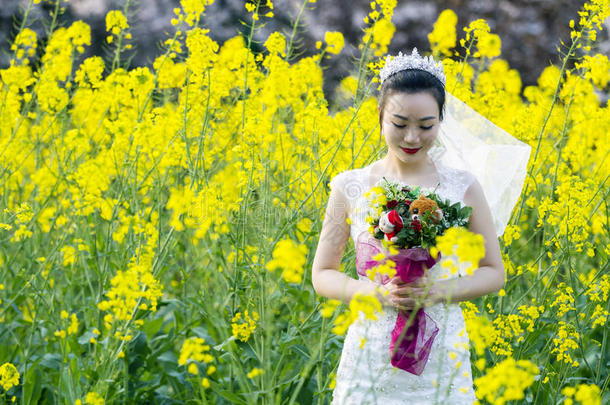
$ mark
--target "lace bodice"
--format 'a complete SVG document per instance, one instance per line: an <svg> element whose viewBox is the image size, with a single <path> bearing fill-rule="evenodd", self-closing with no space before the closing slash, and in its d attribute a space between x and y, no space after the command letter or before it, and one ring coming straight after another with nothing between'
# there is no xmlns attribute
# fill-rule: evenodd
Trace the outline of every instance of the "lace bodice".
<svg viewBox="0 0 610 405"><path fill-rule="evenodd" d="M447 404L471 405L475 399L470 366L469 342L461 309L457 304L439 304L425 308L425 312L435 321L439 328L439 333L434 342L424 371L419 377L391 366L389 351L389 344L398 313L393 307L385 307L376 320L365 319L361 312L357 321L351 325L345 338L341 359L337 372L332 405L363 404L379 404L388 405L408 403L412 405ZM367 218L367 201L363 194L378 182L373 183L370 175L372 164L362 168L350 170L340 173L331 180L331 187L339 189L349 201L348 216L351 220L350 235L355 244L360 233L368 229ZM475 179L471 173L441 165L435 161L439 182L435 192L442 198L448 199L451 203L462 202L465 192ZM437 279L457 277L464 274L463 268L455 275L438 263L428 270L430 278ZM372 282L367 277L359 276L361 280ZM431 187L421 189L425 192L432 191Z"/></svg>

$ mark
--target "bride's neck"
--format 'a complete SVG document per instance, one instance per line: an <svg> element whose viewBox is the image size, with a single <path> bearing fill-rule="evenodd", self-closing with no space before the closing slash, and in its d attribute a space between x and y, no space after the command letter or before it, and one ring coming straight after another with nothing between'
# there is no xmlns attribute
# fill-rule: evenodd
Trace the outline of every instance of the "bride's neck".
<svg viewBox="0 0 610 405"><path fill-rule="evenodd" d="M435 167L434 164L429 156L416 162L405 163L389 153L379 161L379 170L384 174L398 178L403 178L422 177L434 172Z"/></svg>

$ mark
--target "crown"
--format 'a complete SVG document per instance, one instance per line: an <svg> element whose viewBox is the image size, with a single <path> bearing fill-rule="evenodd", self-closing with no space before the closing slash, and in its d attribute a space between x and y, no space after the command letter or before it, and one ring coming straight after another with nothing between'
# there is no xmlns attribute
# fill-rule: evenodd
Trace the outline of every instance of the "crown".
<svg viewBox="0 0 610 405"><path fill-rule="evenodd" d="M385 66L380 69L379 75L381 84L390 76L402 70L411 69L417 69L426 71L434 75L445 87L446 78L443 69L442 60L437 64L431 56L423 57L419 55L417 48L413 48L411 55L406 55L401 52L396 56L392 58L389 54L386 58Z"/></svg>

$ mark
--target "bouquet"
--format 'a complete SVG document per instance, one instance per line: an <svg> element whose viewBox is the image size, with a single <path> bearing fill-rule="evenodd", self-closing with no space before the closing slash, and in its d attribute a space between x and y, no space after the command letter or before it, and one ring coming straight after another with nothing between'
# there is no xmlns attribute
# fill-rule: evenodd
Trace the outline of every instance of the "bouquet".
<svg viewBox="0 0 610 405"><path fill-rule="evenodd" d="M395 267L395 273L405 283L410 283L422 277L427 269L432 267L437 261L430 256L429 248L435 245L436 237L442 235L447 229L457 226L467 226L472 209L459 203L451 204L449 200L443 200L435 192L425 193L418 187L409 187L384 179L365 194L369 201L369 212L367 218L370 228L358 236L356 254L356 266L358 274L370 277L375 273L370 270L379 269L379 257L387 257ZM420 307L413 319L409 319L412 311L399 311L390 344L391 365L417 375L422 373L429 356L432 345L439 330L434 321ZM398 253L393 255L382 254L385 245L397 248ZM374 275L384 284L391 280L387 274L378 273Z"/></svg>
<svg viewBox="0 0 610 405"><path fill-rule="evenodd" d="M466 226L473 209L459 203L451 204L449 200L442 200L434 191L427 194L422 192L419 186L413 188L395 183L384 178L380 183L382 185L372 188L366 195L370 202L369 215L367 219L372 228L371 232L376 239L383 239L394 244L400 249L416 247L428 248L435 245L436 237L443 234L449 227Z"/></svg>

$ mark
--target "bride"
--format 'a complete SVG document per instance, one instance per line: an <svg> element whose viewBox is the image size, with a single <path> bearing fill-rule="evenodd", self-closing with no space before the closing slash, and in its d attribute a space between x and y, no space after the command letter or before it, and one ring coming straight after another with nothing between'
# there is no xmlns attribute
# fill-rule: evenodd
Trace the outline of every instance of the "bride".
<svg viewBox="0 0 610 405"><path fill-rule="evenodd" d="M400 55L388 60L380 73L381 85L378 101L380 130L387 146L387 153L383 158L364 167L340 173L331 180L331 190L312 269L312 280L315 291L322 296L349 303L355 293L376 294L383 307L375 320L365 319L362 313L357 321L350 326L347 332L337 372L332 404L457 404L472 404L475 400L470 364L469 343L461 310L457 303L498 291L504 286L505 278L494 219L481 182L469 171L450 166L432 153L443 121L446 97L443 65L435 63L431 57L422 58L415 48L411 55ZM367 232L365 192L375 185L382 178L434 191L441 197L473 207L468 229L484 237L485 255L474 274L451 274L444 266L436 265L429 269L425 278L416 283L403 284L398 277L383 285L362 276L355 280L338 270L350 235L355 244L361 232ZM425 311L437 324L439 331L433 343L428 360L420 376L391 366L389 348L391 334L399 310L410 310L416 307L424 307Z"/></svg>

